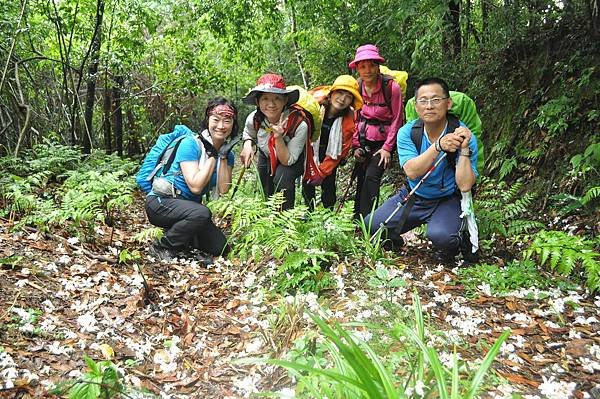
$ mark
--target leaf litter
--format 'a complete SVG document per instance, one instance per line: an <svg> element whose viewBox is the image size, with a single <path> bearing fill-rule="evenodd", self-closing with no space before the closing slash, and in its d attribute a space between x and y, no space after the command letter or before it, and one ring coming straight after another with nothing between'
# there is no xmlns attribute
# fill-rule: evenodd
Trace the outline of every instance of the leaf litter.
<svg viewBox="0 0 600 399"><path fill-rule="evenodd" d="M367 288L354 271L363 266L344 259L332 267L336 287L320 299L314 294L289 295L280 302L270 291L270 280L278 265L268 260L258 264L218 258L209 268L185 257L170 263L160 263L142 253L142 259L124 264L112 264L100 259L118 256L115 244L106 242L111 233L98 234L92 246L68 235L57 241L40 233L11 233L9 222L0 223L0 258L18 257L14 264L1 264L0 281L0 397L36 398L53 396L48 392L56 383L79 377L85 370L83 355L99 360L111 357L123 375L125 384L152 394L131 397L188 398L244 398L255 392L273 390L285 397L293 397L293 383L283 370L270 366L240 363L239 358L283 355L307 329L316 329L302 309L317 311L326 304L328 316L341 322L370 320L390 316L382 302L386 296L398 307L411 308L411 291L417 290L431 325L444 334L429 337L433 343L469 342L472 349L457 354L462 360L479 362L481 351L475 346L480 339L491 343L507 327L513 332L502 347L494 368L504 382L480 397L511 398L518 393L524 398L591 398L600 382L600 301L581 288L566 293L557 289L541 291L534 288L512 292L504 296L492 296L488 285L482 281L477 299L466 297L462 286L454 284L457 269L448 269L430 259L421 242L413 236L409 237L407 252L398 260L394 275L403 279L406 284L385 292ZM142 208L119 228L118 236L123 248L138 248L138 244L127 239L147 227ZM288 320L278 320L273 311L278 306L284 306ZM101 256L91 257L73 248L89 246ZM356 335L367 342L373 336L367 329L356 329ZM452 354L443 352L440 356L442 362L451 366Z"/></svg>

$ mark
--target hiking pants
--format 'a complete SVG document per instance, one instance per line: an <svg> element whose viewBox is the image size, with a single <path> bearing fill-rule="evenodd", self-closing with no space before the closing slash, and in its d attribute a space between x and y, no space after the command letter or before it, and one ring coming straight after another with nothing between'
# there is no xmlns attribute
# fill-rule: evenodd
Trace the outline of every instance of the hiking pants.
<svg viewBox="0 0 600 399"><path fill-rule="evenodd" d="M165 234L161 242L164 246L169 246L176 250L180 250L190 247L195 248L208 254L217 256L226 253L227 240L222 231L214 225L210 211L206 206L196 202L180 198L162 197L154 195L149 195L146 200L146 211L149 221L154 225L165 229Z"/></svg>
<svg viewBox="0 0 600 399"><path fill-rule="evenodd" d="M461 218L460 193L456 193L448 197L430 200L417 197L405 223L400 232L402 234L426 223L427 227L426 236L433 244L435 248L450 256L458 255L460 240ZM373 235L380 226L396 209L409 192L405 185L398 193L389 199L371 214L367 216L366 221L368 227L370 223L370 231ZM394 239L394 233L405 207L403 205L386 225L388 238Z"/></svg>
<svg viewBox="0 0 600 399"><path fill-rule="evenodd" d="M321 188L321 199L322 205L326 208L333 210L336 200L336 178L337 166L328 177L326 176L320 186ZM306 204L312 212L314 208L316 195L316 187L305 183L304 182L302 187L303 191L303 196Z"/></svg>
<svg viewBox="0 0 600 399"><path fill-rule="evenodd" d="M298 160L293 164L288 166L280 164L276 167L275 175L271 177L270 159L259 150L257 167L259 172L259 176L264 194L267 198L276 192L283 191L284 197L284 202L282 206L282 210L290 209L294 207L295 199L295 180L304 173L304 154L300 156Z"/></svg>
<svg viewBox="0 0 600 399"><path fill-rule="evenodd" d="M354 211L355 217L361 216L364 218L373 211L373 206L377 207L379 198L381 181L385 169L383 165L379 166L381 158L380 154L373 156L372 153L378 151L381 147L375 148L368 154L366 159L359 168L357 174L357 187L355 196Z"/></svg>

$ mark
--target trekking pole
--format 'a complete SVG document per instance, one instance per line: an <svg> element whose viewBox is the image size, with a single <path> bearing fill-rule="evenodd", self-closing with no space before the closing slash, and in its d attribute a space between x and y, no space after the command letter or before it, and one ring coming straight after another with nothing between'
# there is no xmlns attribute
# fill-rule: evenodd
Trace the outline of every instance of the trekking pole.
<svg viewBox="0 0 600 399"><path fill-rule="evenodd" d="M401 202L398 203L396 208L379 226L376 232L371 236L370 241L372 241L395 215L413 196L417 190L436 168L447 155L445 151L442 156L435 162L423 177ZM397 230L401 229L405 222L408 215L405 208L405 211L400 220L399 225L396 229Z"/></svg>
<svg viewBox="0 0 600 399"><path fill-rule="evenodd" d="M359 167L361 166L361 164L355 161L355 164L351 173L350 180L342 197L340 198L336 213L339 213L345 202L354 181L357 176Z"/></svg>
<svg viewBox="0 0 600 399"><path fill-rule="evenodd" d="M233 199L237 191L245 172L247 168L245 165L242 168L242 169L236 182L236 184L234 188L230 197L230 200Z"/></svg>

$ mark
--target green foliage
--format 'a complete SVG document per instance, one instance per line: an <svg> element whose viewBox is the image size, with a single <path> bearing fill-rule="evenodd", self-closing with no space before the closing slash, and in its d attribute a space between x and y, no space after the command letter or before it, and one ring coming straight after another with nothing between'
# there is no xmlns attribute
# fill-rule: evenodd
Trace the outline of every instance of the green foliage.
<svg viewBox="0 0 600 399"><path fill-rule="evenodd" d="M547 130L550 137L556 137L566 132L566 131L577 112L577 105L574 100L564 95L549 101L540 107L538 115L535 119L535 123L541 128Z"/></svg>
<svg viewBox="0 0 600 399"><path fill-rule="evenodd" d="M579 177L584 177L584 178L590 174L598 176L600 173L600 142L595 142L587 146L584 152L573 156L570 161L572 168L572 174Z"/></svg>
<svg viewBox="0 0 600 399"><path fill-rule="evenodd" d="M64 195L62 200L61 213L58 217L58 221L70 219L77 223L98 221L104 223L114 212L123 210L133 202L133 193L135 186L133 179L128 179L125 171L118 170L101 174L95 171L82 172L78 171L70 173L62 188Z"/></svg>
<svg viewBox="0 0 600 399"><path fill-rule="evenodd" d="M481 240L490 238L494 234L504 237L512 237L536 229L543 228L543 224L525 218L528 213L528 208L536 197L530 193L522 194L523 188L523 182L516 182L510 186L505 182L498 182L488 178L482 178L474 205L475 211L478 221L479 232Z"/></svg>
<svg viewBox="0 0 600 399"><path fill-rule="evenodd" d="M556 286L568 288L573 288L572 286L565 283L544 277L537 268L535 263L532 260L528 259L523 261L515 260L510 262L505 266L501 267L497 265L483 263L468 267L460 268L457 273L458 277L458 282L463 285L466 293L470 297L477 296L482 284L488 284L492 295L504 295L510 292L525 288L535 287L539 289L545 289L549 287Z"/></svg>
<svg viewBox="0 0 600 399"><path fill-rule="evenodd" d="M406 282L401 278L397 276L382 264L378 263L375 269L367 284L372 287L377 288L383 287L386 292L386 298L391 301L394 290L397 288L405 286Z"/></svg>
<svg viewBox="0 0 600 399"><path fill-rule="evenodd" d="M141 259L141 255L139 251L136 250L132 251L127 250L129 249L123 248L119 253L118 258L118 262L122 264L124 264Z"/></svg>
<svg viewBox="0 0 600 399"><path fill-rule="evenodd" d="M525 259L530 259L535 256L539 261L540 265L548 264L550 268L564 275L572 275L581 268L585 278L588 287L592 292L597 291L600 287L600 256L598 252L598 243L584 238L580 236L570 235L561 231L548 231L542 230L533 237L533 241L527 250L523 251Z"/></svg>
<svg viewBox="0 0 600 399"><path fill-rule="evenodd" d="M325 267L333 260L337 260L338 256L333 252L329 252L316 249L305 249L305 252L293 252L287 255L282 263L277 270L275 276L277 283L277 289L283 293L298 290L304 292L312 291L317 293L324 289L329 288L333 282L329 273L325 272Z"/></svg>
<svg viewBox="0 0 600 399"><path fill-rule="evenodd" d="M498 179L501 180L503 179L510 174L517 165L517 160L514 156L506 159L505 158L501 165L500 168Z"/></svg>
<svg viewBox="0 0 600 399"><path fill-rule="evenodd" d="M381 356L368 344L339 324L331 322L309 312L310 316L319 329L325 341L309 337L301 339L290 353L291 360L268 359L267 363L285 367L292 376L297 380L296 393L300 397L358 398L407 398L417 385L425 383L423 397L438 397L446 399L473 398L479 391L486 375L502 344L510 334L507 330L500 336L488 352L478 369L471 372L464 378L459 375L464 372L455 354L452 370L448 369L441 364L436 349L426 341L427 334L419 298L416 294L412 297L415 320L413 327L403 323L395 323L389 334L394 340L393 346L394 352L387 349L385 355ZM407 363L397 364L391 359L398 359L397 351L402 351ZM373 325L353 324L380 334L380 329Z"/></svg>
<svg viewBox="0 0 600 399"><path fill-rule="evenodd" d="M158 227L150 227L142 230L137 233L132 237L133 241L140 243L144 243L158 239L163 236L163 229Z"/></svg>
<svg viewBox="0 0 600 399"><path fill-rule="evenodd" d="M123 210L133 202L133 193L135 189L135 181L128 176L137 168L135 163L96 152L83 161L79 152L70 147L50 143L35 146L33 150L25 152L17 164L26 165L30 172L22 177L15 174L0 175L0 201L3 207L0 214L18 222L14 228L19 228L26 225L33 225L44 232L55 226L74 228L85 226L91 232L96 223L111 223L115 213ZM52 181L63 184L48 185ZM8 158L0 158L3 161Z"/></svg>
<svg viewBox="0 0 600 399"><path fill-rule="evenodd" d="M81 381L76 383L69 391L69 399L94 399L98 398L107 399L114 398L122 392L123 387L122 378L115 364L111 360L107 360L96 362L84 354L84 360L90 370L82 376Z"/></svg>
<svg viewBox="0 0 600 399"><path fill-rule="evenodd" d="M358 222L360 229L360 234L358 238L358 245L356 245L355 254L356 255L362 256L368 260L371 266L375 265L378 262L388 262L383 251L383 240L385 229L378 229L374 226L366 225L362 216ZM372 228L376 230L375 234L371 235Z"/></svg>
<svg viewBox="0 0 600 399"><path fill-rule="evenodd" d="M282 193L277 193L265 201L259 192L253 195L245 196L239 194L231 200L226 196L209 204L214 214L231 219L230 242L234 244L230 256L238 257L243 260L252 259L256 261L263 260L266 255L282 262L275 275L274 285L281 291L293 290L310 291L318 291L329 286L332 280L326 269L344 255L351 253L353 246L353 237L354 227L351 221L350 210L344 210L338 214L318 206L313 212L308 212L307 208L301 205L289 210L280 211L283 200Z"/></svg>
<svg viewBox="0 0 600 399"><path fill-rule="evenodd" d="M53 141L47 141L47 143L35 145L31 150L25 152L23 159L19 162L21 165L16 166L15 173L26 173L26 175L42 172L57 178L61 176L65 171L75 169L79 164L82 158L80 150L78 147L63 145ZM25 164L25 170L20 170L23 166Z"/></svg>

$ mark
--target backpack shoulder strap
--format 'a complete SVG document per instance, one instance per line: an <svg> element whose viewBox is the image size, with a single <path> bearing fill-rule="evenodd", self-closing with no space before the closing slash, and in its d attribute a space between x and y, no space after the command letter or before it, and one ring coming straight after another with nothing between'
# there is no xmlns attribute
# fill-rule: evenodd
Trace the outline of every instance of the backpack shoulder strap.
<svg viewBox="0 0 600 399"><path fill-rule="evenodd" d="M176 138L170 143L167 145L158 158L158 162L154 168L150 173L146 179L148 181L152 181L153 179L159 171L164 175L168 172L171 167L175 157L177 150L179 146L183 140L187 135L184 134Z"/></svg>
<svg viewBox="0 0 600 399"><path fill-rule="evenodd" d="M391 100L392 94L392 82L394 81L394 77L386 74L382 74L382 89L386 106L387 106L392 114L392 108Z"/></svg>
<svg viewBox="0 0 600 399"><path fill-rule="evenodd" d="M418 154L421 154L422 137L424 129L424 124L422 120L418 119L412 127L411 132L411 139L416 148Z"/></svg>
<svg viewBox="0 0 600 399"><path fill-rule="evenodd" d="M308 128L307 137L309 141L310 139L311 133L314 127L314 123L311 113L307 112L301 107L297 105L292 105L290 108L290 113L288 117L288 122L286 128L286 133L290 138L294 137L296 131L298 127L303 121L306 122Z"/></svg>

